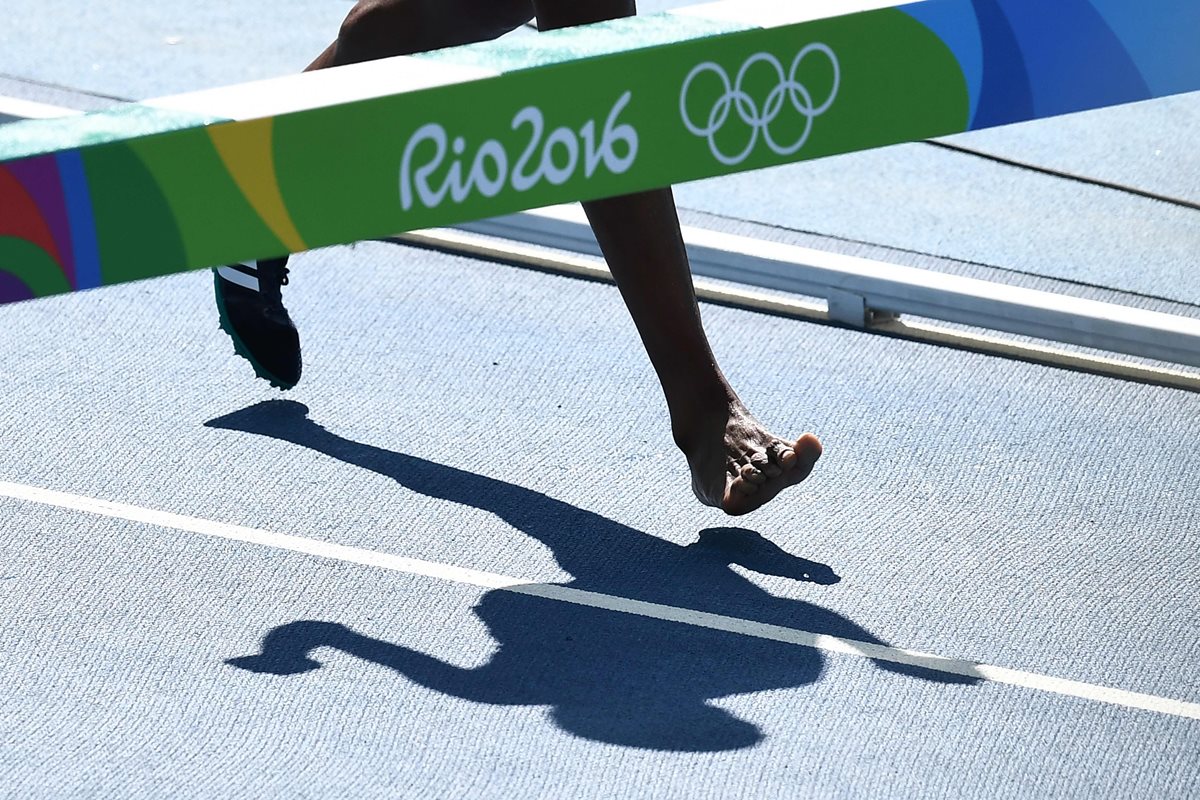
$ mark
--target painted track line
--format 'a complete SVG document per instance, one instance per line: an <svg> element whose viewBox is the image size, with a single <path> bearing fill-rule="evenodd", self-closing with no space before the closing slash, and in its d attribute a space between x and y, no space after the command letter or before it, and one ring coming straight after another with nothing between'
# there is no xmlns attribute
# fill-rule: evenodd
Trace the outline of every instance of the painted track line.
<svg viewBox="0 0 1200 800"><path fill-rule="evenodd" d="M47 104L4 95L0 95L0 118L9 118L13 120L32 119L46 119L82 115L83 112L75 109Z"/></svg>
<svg viewBox="0 0 1200 800"><path fill-rule="evenodd" d="M572 604L694 626L830 652L919 667L940 672L1200 721L1200 704L969 661L825 635L728 616L575 589L555 584L533 583L518 578L230 524L8 482L0 481L0 496L33 503L252 544L488 589L498 589Z"/></svg>

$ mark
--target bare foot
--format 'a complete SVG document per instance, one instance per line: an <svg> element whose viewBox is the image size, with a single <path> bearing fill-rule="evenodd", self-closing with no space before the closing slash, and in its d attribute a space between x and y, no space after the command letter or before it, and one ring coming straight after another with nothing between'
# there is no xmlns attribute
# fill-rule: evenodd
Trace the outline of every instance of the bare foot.
<svg viewBox="0 0 1200 800"><path fill-rule="evenodd" d="M693 491L702 503L720 508L730 515L746 514L767 503L783 490L806 479L822 452L822 446L816 436L808 432L793 442L776 437L757 421L740 402L732 401L709 413L702 414L684 430L675 429L676 441L687 457L692 476Z"/></svg>

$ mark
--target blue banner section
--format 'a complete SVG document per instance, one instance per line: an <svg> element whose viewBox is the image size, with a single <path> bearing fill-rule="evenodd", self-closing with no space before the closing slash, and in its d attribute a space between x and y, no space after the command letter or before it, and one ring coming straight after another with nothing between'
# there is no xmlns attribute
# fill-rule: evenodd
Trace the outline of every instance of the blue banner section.
<svg viewBox="0 0 1200 800"><path fill-rule="evenodd" d="M71 224L71 240L75 263L76 289L86 289L100 286L102 282L99 255L91 200L82 157L79 151L66 151L55 155L68 214Z"/></svg>
<svg viewBox="0 0 1200 800"><path fill-rule="evenodd" d="M938 35L956 56L971 96L971 130L1141 100L1172 93L1194 90L1200 77L1200 0L1150 0L1139 5L1122 0L1002 0L930 0L901 8Z"/></svg>
<svg viewBox="0 0 1200 800"><path fill-rule="evenodd" d="M1012 29L1030 82L1034 116L1043 117L1083 110L1103 105L1126 103L1149 98L1150 93L1131 54L1088 0L1055 0L1052 13L1046 13L1046 0L997 0Z"/></svg>
<svg viewBox="0 0 1200 800"><path fill-rule="evenodd" d="M1127 0L1091 0L1093 6L1114 32L1128 53L1132 54L1143 79L1155 97L1195 90L1200 77L1200 0L1143 0L1139 3L1132 3Z"/></svg>
<svg viewBox="0 0 1200 800"><path fill-rule="evenodd" d="M958 0L929 0L904 7L900 9L926 26L951 49L959 63L970 97L970 121L975 120L983 79L983 47L978 19L971 3Z"/></svg>

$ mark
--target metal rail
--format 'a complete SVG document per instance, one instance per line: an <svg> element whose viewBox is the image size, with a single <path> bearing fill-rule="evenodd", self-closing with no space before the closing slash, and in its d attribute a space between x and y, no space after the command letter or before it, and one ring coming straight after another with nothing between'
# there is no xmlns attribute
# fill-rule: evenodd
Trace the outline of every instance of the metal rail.
<svg viewBox="0 0 1200 800"><path fill-rule="evenodd" d="M855 326L874 333L1094 374L1196 392L1200 392L1200 373L1145 365L1109 357L1069 351L1059 348L903 320L891 315L871 315L865 325ZM494 232L486 233L447 228L409 232L393 237L394 241L571 276L611 282L613 277L600 257L591 255L547 252L544 243L532 244L497 237ZM757 290L748 286L729 286L699 275L695 280L697 296L703 301L774 314L797 320L830 324L847 324L825 304Z"/></svg>
<svg viewBox="0 0 1200 800"><path fill-rule="evenodd" d="M827 300L828 319L857 327L885 328L904 314L1200 368L1200 320L941 273L883 262L689 227L683 227L694 274ZM558 206L545 209L459 225L460 230L577 253L599 255L598 246L578 206Z"/></svg>

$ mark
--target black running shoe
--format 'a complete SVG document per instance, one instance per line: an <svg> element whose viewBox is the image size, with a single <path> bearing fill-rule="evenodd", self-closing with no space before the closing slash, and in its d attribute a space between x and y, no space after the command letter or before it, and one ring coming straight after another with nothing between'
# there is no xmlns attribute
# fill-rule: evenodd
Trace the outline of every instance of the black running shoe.
<svg viewBox="0 0 1200 800"><path fill-rule="evenodd" d="M301 375L301 359L298 332L282 303L281 287L288 283L287 258L258 261L256 265L238 264L213 269L216 301L220 319L220 327L232 338L236 353L249 361L258 377L265 379L274 387L286 390L295 386Z"/></svg>

